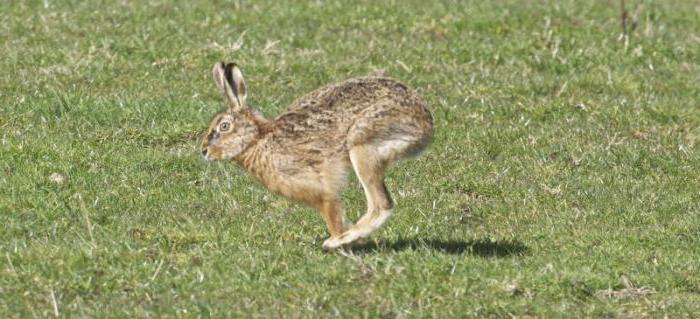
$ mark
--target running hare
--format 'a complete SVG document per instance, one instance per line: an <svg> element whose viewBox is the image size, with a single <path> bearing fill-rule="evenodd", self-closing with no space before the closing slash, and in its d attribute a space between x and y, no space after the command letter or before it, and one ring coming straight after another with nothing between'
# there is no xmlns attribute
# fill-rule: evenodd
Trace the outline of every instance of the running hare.
<svg viewBox="0 0 700 319"><path fill-rule="evenodd" d="M388 164L418 153L430 143L432 132L432 117L423 100L413 91L403 84L388 78L357 78L322 87L295 101L288 110L273 120L268 120L246 103L247 88L237 64L216 63L212 69L214 81L224 96L228 109L215 115L202 142L202 155L209 160L232 160L245 169L269 189L290 198L301 201L320 211L331 235L323 244L324 249L333 249L367 237L391 216L392 201L384 183L384 171ZM345 177L351 166L365 190L368 211L353 225L347 222L338 196L345 183Z"/></svg>

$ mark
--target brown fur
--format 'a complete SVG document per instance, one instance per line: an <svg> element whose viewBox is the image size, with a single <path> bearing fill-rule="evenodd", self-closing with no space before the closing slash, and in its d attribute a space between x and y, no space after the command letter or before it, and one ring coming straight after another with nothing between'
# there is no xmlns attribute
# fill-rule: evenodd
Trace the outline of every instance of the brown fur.
<svg viewBox="0 0 700 319"><path fill-rule="evenodd" d="M247 90L240 71L235 64L216 63L213 70L214 79L230 107L214 117L202 145L206 159L234 160L271 190L293 199L301 201L320 211L331 236L324 244L324 248L335 248L368 236L389 217L393 204L384 182L384 170L390 163L418 153L430 142L432 131L432 117L423 100L412 90L394 79L369 77L352 79L320 88L295 101L288 110L273 120L267 120L256 111L245 104ZM338 196L345 183L345 177L350 168L354 169L365 191L368 206L366 214L352 227L347 222Z"/></svg>

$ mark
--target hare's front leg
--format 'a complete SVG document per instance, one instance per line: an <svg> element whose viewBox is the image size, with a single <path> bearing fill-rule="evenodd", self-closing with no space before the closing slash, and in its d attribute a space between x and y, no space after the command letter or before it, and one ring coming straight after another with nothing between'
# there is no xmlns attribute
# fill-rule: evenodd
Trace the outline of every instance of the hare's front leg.
<svg viewBox="0 0 700 319"><path fill-rule="evenodd" d="M327 226L330 236L323 244L324 249L333 249L342 245L338 240L347 229L348 228L348 224L345 218L344 212L339 200L337 197L325 197L314 204L315 207L319 210Z"/></svg>

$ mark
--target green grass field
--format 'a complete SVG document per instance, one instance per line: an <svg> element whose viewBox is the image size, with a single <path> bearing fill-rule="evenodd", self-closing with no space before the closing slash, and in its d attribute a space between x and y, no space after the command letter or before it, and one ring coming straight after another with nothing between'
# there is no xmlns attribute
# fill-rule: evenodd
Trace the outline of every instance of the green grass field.
<svg viewBox="0 0 700 319"><path fill-rule="evenodd" d="M700 308L700 3L696 1L627 1L627 33L623 33L620 4L616 1L317 1L286 3L275 1L217 1L213 3L154 1L3 1L0 5L0 292L0 317L546 317L699 317ZM199 154L199 138L222 101L211 80L210 67L218 60L239 62L249 87L249 102L272 118L296 98L325 83L382 72L415 88L430 104L435 120L434 144L419 158L401 163L390 170L387 183L397 203L394 217L364 245L346 254L324 252L320 247L327 234L322 218L312 210L272 194L231 163L205 162ZM353 177L343 199L351 218L364 210L364 195Z"/></svg>

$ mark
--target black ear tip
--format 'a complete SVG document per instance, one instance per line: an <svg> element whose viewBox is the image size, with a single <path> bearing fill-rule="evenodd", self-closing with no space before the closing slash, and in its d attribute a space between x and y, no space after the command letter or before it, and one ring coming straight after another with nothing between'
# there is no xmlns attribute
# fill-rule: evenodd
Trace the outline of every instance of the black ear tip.
<svg viewBox="0 0 700 319"><path fill-rule="evenodd" d="M225 69L228 71L232 70L237 67L239 66L234 62L230 62L232 63L228 63L225 65Z"/></svg>

